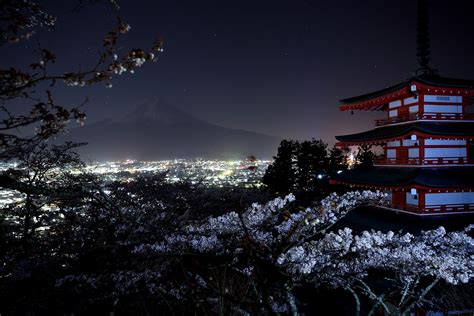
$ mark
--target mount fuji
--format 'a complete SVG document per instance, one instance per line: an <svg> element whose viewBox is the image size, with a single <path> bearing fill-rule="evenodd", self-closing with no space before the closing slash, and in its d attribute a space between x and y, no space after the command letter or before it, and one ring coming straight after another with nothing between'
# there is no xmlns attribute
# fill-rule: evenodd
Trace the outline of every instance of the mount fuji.
<svg viewBox="0 0 474 316"><path fill-rule="evenodd" d="M87 145L79 149L84 158L96 161L133 159L142 160L151 160L185 158L234 159L244 158L249 155L254 155L259 158L271 158L276 152L280 138L249 131L222 127L199 119L161 100L153 100L141 104L120 120L106 120L71 129L66 135L60 137L60 141L68 140L78 142L87 142Z"/></svg>

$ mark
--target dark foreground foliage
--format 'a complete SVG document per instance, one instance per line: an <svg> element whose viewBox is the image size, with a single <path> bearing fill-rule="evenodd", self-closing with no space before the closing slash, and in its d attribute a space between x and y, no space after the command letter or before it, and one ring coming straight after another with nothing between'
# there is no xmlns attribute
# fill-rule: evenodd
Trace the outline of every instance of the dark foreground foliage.
<svg viewBox="0 0 474 316"><path fill-rule="evenodd" d="M138 281L134 279L145 270L150 272L151 279L157 263L169 262L177 288L188 281L183 265L205 268L206 263L184 255L178 262L167 257L136 258L131 251L136 244L153 241L156 236L161 236L179 229L186 223L191 223L228 210L242 211L255 201L263 203L269 199L269 194L261 190L235 187L211 188L186 182L170 184L164 181L165 174L142 175L130 182L104 183L93 175L74 175L68 171L60 174L48 175L48 186L40 186L39 182L32 183L31 187L43 189L25 193L25 202L3 209L0 225L0 256L2 264L0 271L0 297L2 302L0 313L26 314L31 313L91 313L116 311L127 314L157 314L165 309L169 312L186 314L190 307L177 300L170 302L164 296L158 299L146 289L140 289L153 279ZM93 275L100 280L96 286L88 283L71 286L65 282L64 286L57 282L69 275ZM133 290L124 288L122 294L106 282L111 274L123 272L123 282L135 282ZM46 181L43 177L36 181ZM161 213L165 209L166 214Z"/></svg>
<svg viewBox="0 0 474 316"><path fill-rule="evenodd" d="M454 293L456 286L445 287L448 279L457 284L463 277L458 270L470 264L460 260L472 254L471 241L466 235L449 235L440 230L418 239L412 236L371 233L357 237L347 229L330 233L330 228L348 211L368 198L377 199L377 195L351 193L341 198L334 196L305 209L294 203L292 196L263 205L252 205L254 201L263 203L271 199L265 191L232 187L212 188L184 183L166 184L164 174L139 175L133 181L105 183L93 175L77 172L77 162L67 150L63 154L68 160L56 159L57 163L71 163L75 169L49 167L37 181L45 181L47 190L25 191L25 201L2 211L0 254L0 293L2 314L106 314L112 312L119 315L196 314L312 314L327 308L342 313L352 314L374 312L381 313L395 302L399 302L398 311L428 308L438 309L470 306L472 302L457 295L428 296L433 290ZM425 260L429 254L422 251L444 247L460 267L450 265L437 272L435 266L443 259L427 264L428 270L420 267L418 260ZM406 254L420 248L420 259L410 258L400 262L382 257L375 262L371 261L375 253L391 252ZM345 250L344 242L349 242L355 250ZM313 251L321 252L316 258L312 256ZM51 157L42 151L41 157ZM395 265L391 268L384 260Z"/></svg>

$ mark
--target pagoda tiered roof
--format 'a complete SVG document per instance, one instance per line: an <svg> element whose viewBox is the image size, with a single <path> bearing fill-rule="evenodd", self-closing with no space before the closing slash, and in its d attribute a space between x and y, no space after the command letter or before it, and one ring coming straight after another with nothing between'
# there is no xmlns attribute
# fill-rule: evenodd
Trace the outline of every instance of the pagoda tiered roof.
<svg viewBox="0 0 474 316"><path fill-rule="evenodd" d="M427 137L438 138L474 139L474 122L442 122L420 121L415 121L402 124L382 126L368 131L348 135L336 136L339 145L348 145L366 143L380 143L392 140L408 138L412 135Z"/></svg>
<svg viewBox="0 0 474 316"><path fill-rule="evenodd" d="M405 167L401 168L393 167L373 167L369 169L360 169L348 170L336 175L332 180L333 182L353 185L362 187L366 186L372 188L376 187L385 188L413 188L411 187L438 189L474 189L474 168L455 167L445 168L415 168Z"/></svg>
<svg viewBox="0 0 474 316"><path fill-rule="evenodd" d="M426 75L414 76L398 84L379 90L369 93L353 97L340 100L342 104L339 108L343 111L352 110L387 110L388 103L403 98L407 98L415 95L415 92L411 90L411 85L416 85L416 92L450 95L461 95L467 97L474 97L474 80L469 80L443 77L436 75Z"/></svg>

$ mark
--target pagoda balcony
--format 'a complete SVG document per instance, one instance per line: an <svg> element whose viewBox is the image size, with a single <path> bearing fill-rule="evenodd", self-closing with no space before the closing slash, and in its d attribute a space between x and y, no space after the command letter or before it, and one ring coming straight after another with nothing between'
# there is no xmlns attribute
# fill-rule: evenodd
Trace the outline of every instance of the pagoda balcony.
<svg viewBox="0 0 474 316"><path fill-rule="evenodd" d="M463 157L444 157L442 158L426 158L422 159L416 158L401 159L391 158L378 158L374 159L374 165L431 165L435 166L444 165L461 165L474 164L474 159L467 158Z"/></svg>
<svg viewBox="0 0 474 316"><path fill-rule="evenodd" d="M442 214L447 212L452 213L459 213L470 212L474 210L474 203L468 203L464 204L454 204L432 205L421 206L411 205L403 205L391 204L390 207L394 209L411 213L418 213L418 214L422 213L427 215L431 214L435 215L436 214Z"/></svg>
<svg viewBox="0 0 474 316"><path fill-rule="evenodd" d="M422 114L414 113L404 116L399 116L386 119L379 119L375 120L375 126L383 126L391 124L420 120L474 120L474 113L444 113L426 112Z"/></svg>

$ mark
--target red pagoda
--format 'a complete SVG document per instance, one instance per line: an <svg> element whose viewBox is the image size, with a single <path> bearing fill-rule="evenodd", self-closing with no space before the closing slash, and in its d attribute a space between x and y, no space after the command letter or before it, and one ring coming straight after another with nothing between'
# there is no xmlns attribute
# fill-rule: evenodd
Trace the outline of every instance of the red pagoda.
<svg viewBox="0 0 474 316"><path fill-rule="evenodd" d="M442 77L428 66L429 56L429 46L427 13L425 1L420 0L418 10L418 35L417 39L419 68L411 78L394 86L363 95L341 100L340 111L368 110L384 112L385 118L376 120L374 129L356 134L337 136L337 145L342 147L366 145L382 147L383 155L375 160L373 168L348 170L337 175L331 182L361 188L384 190L390 193L392 202L390 209L420 215L456 214L474 212L474 80L465 80Z"/></svg>

